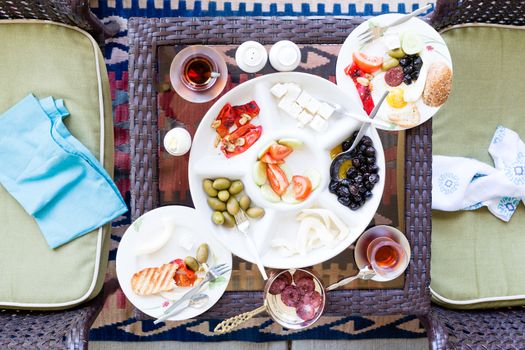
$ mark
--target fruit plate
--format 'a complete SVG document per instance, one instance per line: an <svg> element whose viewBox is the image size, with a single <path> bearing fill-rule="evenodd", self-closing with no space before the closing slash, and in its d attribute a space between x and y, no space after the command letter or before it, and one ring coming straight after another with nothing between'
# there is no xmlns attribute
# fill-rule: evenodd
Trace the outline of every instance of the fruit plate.
<svg viewBox="0 0 525 350"><path fill-rule="evenodd" d="M178 258L183 259L187 256L195 256L195 251L200 244L207 243L209 247L208 265L226 264L232 268L232 255L215 237L193 208L181 206L164 206L148 212L140 217L127 229L120 242L116 257L116 270L119 283L128 300L138 309L152 317L158 318L173 302L178 300L189 288L177 288L171 293L142 296L135 294L132 290L130 282L133 274L145 268L160 266ZM228 284L231 274L230 272L205 286L202 292L210 296L207 304L200 308L180 308L183 310L168 319L173 321L189 319L198 316L213 306L223 294ZM137 255L137 249L144 249L146 245L155 245L157 241L161 240L167 220L172 226L172 234L168 241L156 251L150 254Z"/></svg>
<svg viewBox="0 0 525 350"><path fill-rule="evenodd" d="M389 28L383 36L363 45L359 41L357 37L371 26L378 25L385 25L394 21L404 15L400 14L386 14L375 17L364 22L351 32L343 44L339 53L336 66L336 78L338 86L355 99L359 99L358 85L362 93L367 91L360 83L354 81L345 71L354 60L354 54L359 52L370 56L381 57L384 63L392 61L392 57L387 52L389 47L401 46L405 45L408 51L422 49L412 57L420 56L423 63L418 75L411 84L407 85L403 82L396 87L389 86L385 80L385 73L382 68L373 73L373 79L368 79L373 101L377 101L386 90L395 91L391 95L394 108L388 98L382 105L376 117L385 123L378 124L378 128L388 130L403 130L422 124L437 112L448 96L433 84L426 85L428 68L434 65L433 70L442 64L443 72L450 68L448 79L443 78L440 82L447 82L445 91L449 90L452 78L452 63L449 51L442 37L429 25L418 18L412 18L403 24ZM425 100L434 106L427 105L422 98L422 93L426 96ZM394 102L396 95L404 98ZM410 102L403 107L405 97ZM412 72L415 66L411 63ZM402 77L408 76L403 72ZM364 60L365 64L371 61ZM401 90L403 95L399 96Z"/></svg>
<svg viewBox="0 0 525 350"><path fill-rule="evenodd" d="M361 116L363 120L367 119L358 100L346 94L328 80L309 74L294 72L270 74L250 80L234 88L219 99L204 116L196 132L189 159L189 185L194 204L199 214L220 241L235 254L245 260L255 262L243 235L234 228L215 225L211 219L213 212L207 202L208 196L203 189L203 180L223 177L244 182L244 193L250 197L253 205L265 209L265 215L257 220L250 220L249 234L253 237L265 266L283 269L304 267L323 262L337 255L354 242L371 221L379 205L384 188L385 168L384 152L377 131L370 127L366 135L370 137L376 150L376 163L379 168L379 181L372 190L372 195L360 209L353 211L339 203L336 196L328 190L330 179L329 170L331 162L330 151L346 139L361 126L360 121L349 116L335 115L328 119L325 132L319 132L309 127L299 128L296 120L282 111L270 90L276 83L295 83L317 99L332 104L339 104L348 111ZM266 198L253 180L253 168L259 156L270 142L283 139L294 139L304 143L286 158L286 165L296 173L302 174L313 168L320 174L319 185L305 201L295 204L281 202L273 203ZM225 104L240 105L247 103L254 99L260 107L259 115L252 123L263 126L262 136L245 152L227 159L220 149L213 146L217 134L211 125ZM291 255L283 254L280 248L273 247L272 243L276 237L294 243L299 227L297 216L302 210L315 207L327 209L333 212L348 228L343 239L300 254Z"/></svg>

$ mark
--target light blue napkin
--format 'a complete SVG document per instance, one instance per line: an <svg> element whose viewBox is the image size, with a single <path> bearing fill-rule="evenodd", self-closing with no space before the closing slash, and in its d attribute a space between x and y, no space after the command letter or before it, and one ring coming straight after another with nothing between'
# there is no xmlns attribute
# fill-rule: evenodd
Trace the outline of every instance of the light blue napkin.
<svg viewBox="0 0 525 350"><path fill-rule="evenodd" d="M445 211L468 210L475 210L485 205L491 213L502 220L508 222L516 210L521 200L525 200L525 145L517 133L502 126L498 126L491 142L488 150L494 161L494 167L474 159L459 157L433 156L433 175L432 208Z"/></svg>
<svg viewBox="0 0 525 350"><path fill-rule="evenodd" d="M0 182L6 189L36 221L47 242L52 248L56 248L101 226L123 214L128 210L117 188L109 175L89 150L70 134L63 122L63 118L70 115L62 100L54 100L51 96L38 101L31 93L0 116Z"/></svg>

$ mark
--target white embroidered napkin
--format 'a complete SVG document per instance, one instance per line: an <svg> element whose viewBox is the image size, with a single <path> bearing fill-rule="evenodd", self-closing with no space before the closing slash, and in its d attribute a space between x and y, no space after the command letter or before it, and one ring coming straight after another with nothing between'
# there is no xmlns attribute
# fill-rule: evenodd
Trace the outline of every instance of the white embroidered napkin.
<svg viewBox="0 0 525 350"><path fill-rule="evenodd" d="M472 210L485 206L497 217L504 221L508 221L516 210L520 200L525 200L525 145L514 131L498 125L488 150L495 162L495 168L477 160L463 157L433 156L433 177L432 208L445 211Z"/></svg>

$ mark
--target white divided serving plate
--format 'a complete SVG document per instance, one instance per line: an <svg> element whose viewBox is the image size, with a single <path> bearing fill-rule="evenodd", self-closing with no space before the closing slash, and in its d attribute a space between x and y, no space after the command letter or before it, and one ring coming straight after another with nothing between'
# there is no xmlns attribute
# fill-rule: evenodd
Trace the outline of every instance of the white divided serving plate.
<svg viewBox="0 0 525 350"><path fill-rule="evenodd" d="M377 131L371 127L366 134L373 140L379 171L380 180L372 190L373 195L360 209L353 211L339 203L335 195L328 191L330 162L330 150L337 146L359 128L361 123L350 117L335 115L328 120L328 129L320 134L309 127L299 128L296 121L278 108L277 101L269 90L275 83L297 83L312 96L322 101L339 104L349 111L367 118L362 109L360 101L346 94L330 81L310 74L294 72L286 72L267 75L250 80L234 88L219 99L209 110L203 118L196 132L190 155L189 166L189 185L194 204L199 214L221 242L236 255L247 261L255 262L242 234L235 229L214 225L211 220L212 210L207 203L207 196L202 187L203 179L223 177L242 180L245 188L245 192L256 206L264 208L266 213L263 218L251 221L249 234L253 237L266 267L283 269L310 266L327 260L337 255L354 242L365 229L373 217L379 205L384 188L385 170L384 152ZM297 138L305 143L286 158L286 164L296 175L301 175L310 168L315 168L321 175L320 185L305 201L298 204L272 203L263 198L259 188L252 179L252 169L259 153L268 143L281 138ZM318 207L332 210L349 228L349 235L334 247L323 246L313 250L306 254L285 257L269 245L274 236L294 241L299 225L296 217L300 209ZM225 104L240 105L255 99L260 108L260 114L252 123L264 126L260 139L245 152L228 159L222 153L219 148L214 148L216 133L211 124Z"/></svg>

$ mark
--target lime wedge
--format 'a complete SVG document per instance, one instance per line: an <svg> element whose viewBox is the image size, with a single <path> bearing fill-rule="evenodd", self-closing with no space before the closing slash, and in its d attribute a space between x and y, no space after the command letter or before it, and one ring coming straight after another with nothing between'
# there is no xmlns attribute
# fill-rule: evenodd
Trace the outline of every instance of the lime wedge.
<svg viewBox="0 0 525 350"><path fill-rule="evenodd" d="M408 31L403 34L402 39L402 49L405 53L409 55L413 55L419 53L423 48L423 42L420 37L416 33L409 31Z"/></svg>

